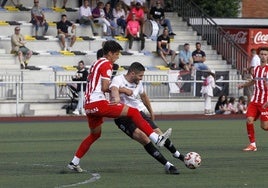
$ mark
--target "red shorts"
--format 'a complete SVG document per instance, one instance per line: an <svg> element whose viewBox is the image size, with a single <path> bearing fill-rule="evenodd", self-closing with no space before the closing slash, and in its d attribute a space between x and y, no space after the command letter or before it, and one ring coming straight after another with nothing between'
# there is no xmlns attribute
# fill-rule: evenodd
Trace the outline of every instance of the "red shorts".
<svg viewBox="0 0 268 188"><path fill-rule="evenodd" d="M105 100L103 100L101 101L94 102L87 104L85 104L85 109L87 116L89 128L91 128L93 129L99 126L103 123L103 118L106 117L111 118L115 118L119 117L123 109L124 105L122 104L113 105L109 104L109 102Z"/></svg>
<svg viewBox="0 0 268 188"><path fill-rule="evenodd" d="M263 121L268 121L268 108L262 108L263 104L256 103L250 102L248 106L247 112L246 116L249 117L254 117L255 120L259 118L257 117L260 117L260 120Z"/></svg>

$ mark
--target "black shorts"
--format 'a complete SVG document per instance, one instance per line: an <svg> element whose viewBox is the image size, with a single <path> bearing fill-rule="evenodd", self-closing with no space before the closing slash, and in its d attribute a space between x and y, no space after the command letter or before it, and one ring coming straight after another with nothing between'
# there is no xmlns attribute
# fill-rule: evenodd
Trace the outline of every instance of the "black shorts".
<svg viewBox="0 0 268 188"><path fill-rule="evenodd" d="M126 134L130 137L133 138L133 134L136 128L137 128L133 121L130 118L126 117L122 117L114 119L115 124L117 125L119 129L120 129ZM156 124L152 121L150 117L148 117L145 113L141 111L140 113L144 119L148 122L153 129L154 129L158 128Z"/></svg>

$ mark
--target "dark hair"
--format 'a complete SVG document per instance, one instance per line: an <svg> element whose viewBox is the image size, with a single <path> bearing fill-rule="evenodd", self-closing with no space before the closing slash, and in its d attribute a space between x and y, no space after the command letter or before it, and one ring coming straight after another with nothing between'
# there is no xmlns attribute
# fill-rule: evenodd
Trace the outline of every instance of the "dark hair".
<svg viewBox="0 0 268 188"><path fill-rule="evenodd" d="M235 102L235 98L234 97L230 97L228 102L232 104Z"/></svg>
<svg viewBox="0 0 268 188"><path fill-rule="evenodd" d="M62 14L61 17L61 18L66 17L68 16L66 14Z"/></svg>
<svg viewBox="0 0 268 188"><path fill-rule="evenodd" d="M114 52L119 52L120 50L124 50L123 49L120 44L113 40L109 40L105 42L105 45L104 43L102 50L103 48L103 55L107 55L109 52L116 53Z"/></svg>
<svg viewBox="0 0 268 188"><path fill-rule="evenodd" d="M185 43L184 46L188 46L189 44L190 43Z"/></svg>
<svg viewBox="0 0 268 188"><path fill-rule="evenodd" d="M239 102L240 100L244 106L246 103L245 97L244 96L240 96L239 98Z"/></svg>
<svg viewBox="0 0 268 188"><path fill-rule="evenodd" d="M133 62L130 66L128 70L128 72L136 72L134 73L138 72L145 71L145 68L141 63L137 62Z"/></svg>
<svg viewBox="0 0 268 188"><path fill-rule="evenodd" d="M196 45L199 45L197 44L201 45L201 43L200 42L196 42Z"/></svg>
<svg viewBox="0 0 268 188"><path fill-rule="evenodd" d="M81 64L80 63L84 65L84 61L82 60L81 60L77 63Z"/></svg>

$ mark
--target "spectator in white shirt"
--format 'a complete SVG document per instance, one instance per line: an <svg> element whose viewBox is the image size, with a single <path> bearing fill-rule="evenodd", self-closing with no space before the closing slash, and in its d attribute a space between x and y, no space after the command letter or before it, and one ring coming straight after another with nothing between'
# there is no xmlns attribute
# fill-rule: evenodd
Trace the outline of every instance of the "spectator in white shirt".
<svg viewBox="0 0 268 188"><path fill-rule="evenodd" d="M89 25L90 25L91 28L94 36L97 36L98 34L95 29L93 19L91 8L89 6L89 2L88 0L84 0L84 5L82 5L79 9L79 20L80 24Z"/></svg>
<svg viewBox="0 0 268 188"><path fill-rule="evenodd" d="M259 65L260 65L260 59L257 53L256 49L251 49L251 54L252 58L250 64L251 67L255 67Z"/></svg>

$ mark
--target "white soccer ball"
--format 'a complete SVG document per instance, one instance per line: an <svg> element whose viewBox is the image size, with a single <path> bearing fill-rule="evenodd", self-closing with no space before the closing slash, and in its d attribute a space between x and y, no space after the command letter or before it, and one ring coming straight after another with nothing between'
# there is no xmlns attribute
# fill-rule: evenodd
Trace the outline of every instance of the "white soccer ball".
<svg viewBox="0 0 268 188"><path fill-rule="evenodd" d="M187 153L184 159L184 162L187 168L191 169L195 169L199 167L201 164L201 157L198 153L194 152L191 152Z"/></svg>

